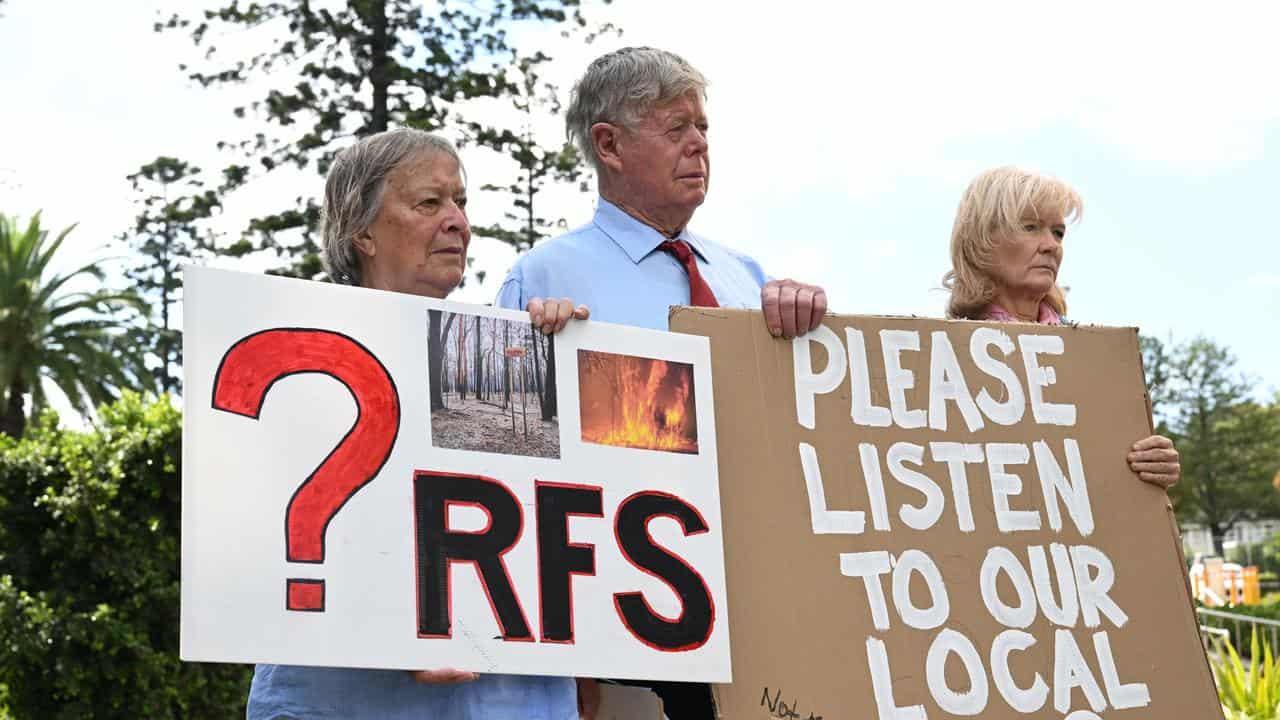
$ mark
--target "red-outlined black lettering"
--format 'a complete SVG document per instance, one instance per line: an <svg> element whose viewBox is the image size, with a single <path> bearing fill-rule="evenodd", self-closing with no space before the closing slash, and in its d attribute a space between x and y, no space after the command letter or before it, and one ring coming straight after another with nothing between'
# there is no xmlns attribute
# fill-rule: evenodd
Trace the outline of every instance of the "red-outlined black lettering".
<svg viewBox="0 0 1280 720"><path fill-rule="evenodd" d="M451 565L455 562L466 562L474 565L504 639L510 641L535 641L503 557L520 539L523 529L523 513L518 498L500 481L482 476L420 470L414 476L414 492L418 617L418 636L424 638L449 638L452 631ZM480 505L491 519L483 532L449 530L447 507L452 504Z"/></svg>
<svg viewBox="0 0 1280 720"><path fill-rule="evenodd" d="M603 518L603 489L598 486L535 481L537 525L541 642L574 643L573 588L572 576L577 575L596 575L595 545L569 542L568 517L573 516Z"/></svg>
<svg viewBox="0 0 1280 720"><path fill-rule="evenodd" d="M634 567L666 583L681 600L681 614L672 620L655 612L641 592L615 593L614 598L615 608L624 625L638 640L655 649L671 652L688 651L701 647L709 639L715 623L715 605L708 585L697 570L655 542L649 531L649 523L656 517L667 516L679 522L686 537L706 532L710 529L696 508L674 495L657 491L643 491L631 495L619 505L614 524L616 540L623 555Z"/></svg>
<svg viewBox="0 0 1280 720"><path fill-rule="evenodd" d="M285 511L284 524L287 561L318 564L325 561L325 537L330 521L352 496L373 479L384 466L394 446L401 421L397 387L384 366L365 346L347 335L333 331L307 328L276 328L253 333L239 340L223 355L213 381L212 408L258 420L264 400L276 382L291 375L316 373L330 376L347 388L356 404L358 414L351 428L316 468L295 490ZM291 610L324 611L323 579L288 579L286 583L286 607Z"/></svg>

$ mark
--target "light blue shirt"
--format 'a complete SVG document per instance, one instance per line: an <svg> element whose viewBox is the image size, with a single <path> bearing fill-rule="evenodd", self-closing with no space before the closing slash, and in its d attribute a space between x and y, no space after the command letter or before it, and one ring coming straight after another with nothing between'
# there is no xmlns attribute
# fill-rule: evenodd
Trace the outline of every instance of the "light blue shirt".
<svg viewBox="0 0 1280 720"><path fill-rule="evenodd" d="M593 320L666 330L669 306L690 304L689 279L682 264L657 246L667 239L662 233L634 218L601 197L591 223L536 246L517 261L499 290L496 305L523 311L531 298L570 298L574 303L588 305ZM761 287L769 279L754 259L687 231L678 235L694 249L698 269L722 307L759 308Z"/></svg>
<svg viewBox="0 0 1280 720"><path fill-rule="evenodd" d="M309 720L313 718L353 720L578 720L576 684L569 678L481 674L476 681L454 685L424 685L417 682L405 671L259 665L255 669L246 715L249 720Z"/></svg>

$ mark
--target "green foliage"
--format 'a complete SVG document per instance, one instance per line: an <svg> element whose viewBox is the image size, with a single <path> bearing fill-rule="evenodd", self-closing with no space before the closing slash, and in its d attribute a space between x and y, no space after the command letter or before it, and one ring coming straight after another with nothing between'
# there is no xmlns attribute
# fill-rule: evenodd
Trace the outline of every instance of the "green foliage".
<svg viewBox="0 0 1280 720"><path fill-rule="evenodd" d="M1219 658L1213 667L1224 712L1228 720L1274 720L1280 716L1280 665L1274 656L1269 642L1260 642L1256 630L1252 634L1250 646L1250 661L1247 669L1231 642L1219 643Z"/></svg>
<svg viewBox="0 0 1280 720"><path fill-rule="evenodd" d="M1196 338L1169 349L1154 339L1144 339L1143 350L1149 389L1161 431L1173 439L1181 456L1182 481L1169 492L1181 519L1205 524L1213 534L1217 554L1222 555L1222 538L1240 519L1280 516L1280 494L1271 482L1280 466L1280 402L1261 403L1253 398L1251 382L1236 369L1236 361L1228 349L1203 338Z"/></svg>
<svg viewBox="0 0 1280 720"><path fill-rule="evenodd" d="M37 212L23 228L15 218L0 217L0 434L19 437L25 428L24 395L32 394L34 415L47 405L43 379L49 380L66 394L73 408L86 415L93 405L111 400L121 388L141 387L143 367L140 359L124 351L126 320L119 314L139 305L135 295L95 287L104 277L97 263L88 263L69 273L48 274L49 264L72 228L67 228L50 241ZM86 284L95 285L93 289L75 289Z"/></svg>
<svg viewBox="0 0 1280 720"><path fill-rule="evenodd" d="M254 115L267 121L271 129L243 140L218 144L241 154L245 161L225 168L220 192L229 192L278 167L312 168L324 175L336 153L351 140L399 125L435 131L456 120L457 108L473 100L507 97L520 89L507 78L506 67L514 56L507 33L541 23L559 24L568 33L588 26L580 11L581 0L507 0L495 3L400 0L355 0L318 7L307 0L281 0L244 4L235 1L190 17L175 15L155 25L157 31L185 31L206 53L202 67L189 71L191 79L207 87L260 81L268 88L265 96L233 110L238 117ZM312 192L304 192L290 206L251 221L249 231L259 239L256 249L272 251L290 263L275 273L310 278L321 275L316 236L320 210ZM234 57L214 45L215 39L231 34L259 42L259 49Z"/></svg>
<svg viewBox="0 0 1280 720"><path fill-rule="evenodd" d="M201 223L209 218L220 205L216 192L205 188L200 178L200 169L176 158L160 156L127 177L138 194L137 203L140 210L133 227L122 236L139 257L126 272L135 289L147 299L151 310L134 333L136 352L148 353L159 360L159 366L154 372L156 383L163 393L181 389L178 374L182 361L181 333L175 328L171 313L181 296L181 266L194 260L213 246Z"/></svg>
<svg viewBox="0 0 1280 720"><path fill-rule="evenodd" d="M165 399L146 401L129 392L117 402L100 408L100 429L86 433L58 429L54 414L46 413L22 442L0 437L0 648L0 687L8 686L8 710L21 718L242 718L250 671L242 666L183 663L178 658L181 414Z"/></svg>
<svg viewBox="0 0 1280 720"><path fill-rule="evenodd" d="M537 197L550 182L571 183L580 181L583 175L582 158L574 144L566 142L550 147L542 147L531 128L536 113L559 115L561 108L555 86L540 80L538 66L550 59L541 53L518 60L517 67L519 76L518 91L512 95L512 105L525 119L525 126L519 133L508 130L494 130L473 122L469 126L476 144L510 156L518 165L519 177L505 185L486 183L480 187L484 191L504 193L511 198L511 209L504 213L503 222L473 226L474 234L500 240L522 253L550 234L550 230L564 220L548 218L538 211Z"/></svg>

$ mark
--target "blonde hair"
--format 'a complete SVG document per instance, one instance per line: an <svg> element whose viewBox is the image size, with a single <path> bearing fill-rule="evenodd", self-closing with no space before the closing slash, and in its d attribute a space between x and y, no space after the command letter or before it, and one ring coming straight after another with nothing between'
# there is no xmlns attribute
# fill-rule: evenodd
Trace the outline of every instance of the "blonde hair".
<svg viewBox="0 0 1280 720"><path fill-rule="evenodd" d="M951 292L945 313L948 318L981 319L996 295L997 287L992 275L996 242L999 234L1017 231L1028 214L1038 216L1047 211L1056 209L1069 224L1078 221L1082 215L1083 203L1079 194L1067 184L1053 177L1013 167L1000 167L980 173L968 186L957 209L951 240L952 269L943 276L943 287ZM1062 316L1067 311L1063 292L1056 282L1044 299Z"/></svg>

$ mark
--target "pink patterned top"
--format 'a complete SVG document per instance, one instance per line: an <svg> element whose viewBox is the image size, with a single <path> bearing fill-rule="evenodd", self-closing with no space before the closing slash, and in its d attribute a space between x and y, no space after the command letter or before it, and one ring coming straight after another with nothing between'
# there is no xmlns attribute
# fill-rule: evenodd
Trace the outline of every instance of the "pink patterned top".
<svg viewBox="0 0 1280 720"><path fill-rule="evenodd" d="M1062 324L1060 315L1052 307L1048 302L1042 301L1039 306L1039 310L1037 322L1041 324L1058 325ZM1005 322L1014 321L1018 319L1001 306L993 303L987 307L983 319L987 320Z"/></svg>

